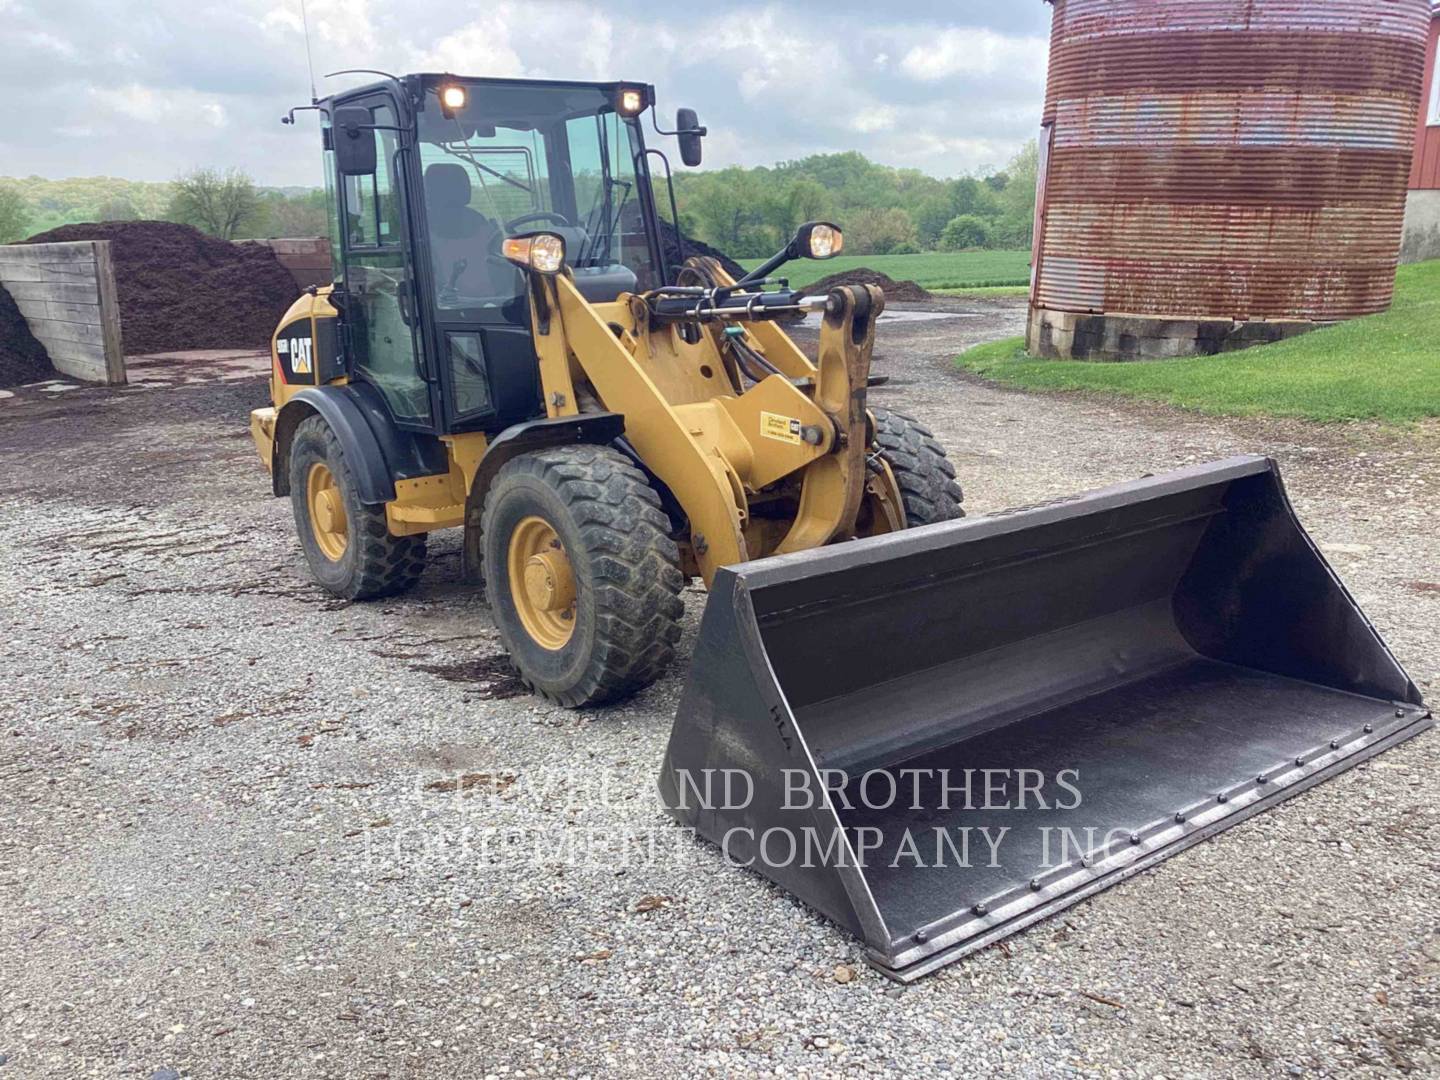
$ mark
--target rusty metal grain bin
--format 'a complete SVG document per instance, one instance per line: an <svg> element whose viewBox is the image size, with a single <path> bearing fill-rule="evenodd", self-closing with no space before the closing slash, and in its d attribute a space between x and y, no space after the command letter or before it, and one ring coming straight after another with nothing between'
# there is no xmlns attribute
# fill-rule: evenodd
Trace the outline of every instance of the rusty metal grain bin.
<svg viewBox="0 0 1440 1080"><path fill-rule="evenodd" d="M1329 322L1385 310L1392 300L1430 15L1429 0L1055 0L1045 125L1043 194L1032 300L1036 313L1114 313L1192 320Z"/></svg>

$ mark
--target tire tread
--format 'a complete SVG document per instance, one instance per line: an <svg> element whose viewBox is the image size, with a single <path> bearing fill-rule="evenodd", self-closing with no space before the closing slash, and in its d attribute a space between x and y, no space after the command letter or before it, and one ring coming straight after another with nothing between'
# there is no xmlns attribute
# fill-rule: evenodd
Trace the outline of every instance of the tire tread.
<svg viewBox="0 0 1440 1080"><path fill-rule="evenodd" d="M878 453L890 466L901 491L907 528L964 517L963 492L955 477L955 470L931 430L912 417L889 409L872 407L876 425L875 440Z"/></svg>
<svg viewBox="0 0 1440 1080"><path fill-rule="evenodd" d="M591 588L595 617L595 641L584 670L571 687L561 692L549 691L519 669L520 677L533 691L565 707L576 708L620 700L653 683L671 663L681 632L683 574L680 569L678 550L658 496L642 472L616 450L596 445L577 445L538 450L508 462L487 497L482 529L487 536L505 473L526 473L556 492L569 509L579 529L593 577Z"/></svg>

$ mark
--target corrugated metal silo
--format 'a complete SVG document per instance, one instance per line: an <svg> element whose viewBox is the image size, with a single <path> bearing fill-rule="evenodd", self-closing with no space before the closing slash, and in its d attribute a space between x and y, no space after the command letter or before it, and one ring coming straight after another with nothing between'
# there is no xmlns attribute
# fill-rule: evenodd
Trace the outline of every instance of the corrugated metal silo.
<svg viewBox="0 0 1440 1080"><path fill-rule="evenodd" d="M1031 349L1039 354L1124 357L1213 352L1280 337L1314 325L1385 310L1392 299L1430 18L1430 0L1055 0L1031 321Z"/></svg>

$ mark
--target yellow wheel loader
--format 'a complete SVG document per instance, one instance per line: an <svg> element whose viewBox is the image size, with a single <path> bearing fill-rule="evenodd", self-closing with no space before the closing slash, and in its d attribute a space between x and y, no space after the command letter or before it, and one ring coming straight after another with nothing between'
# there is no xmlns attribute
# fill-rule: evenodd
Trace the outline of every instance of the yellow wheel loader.
<svg viewBox="0 0 1440 1080"><path fill-rule="evenodd" d="M430 531L461 526L467 571L484 580L499 631L520 674L534 690L567 707L610 701L652 683L672 658L687 577L712 581L720 567L961 516L961 493L939 444L917 421L865 404L874 328L885 301L874 288L847 288L808 298L773 276L788 259L839 254L844 234L831 223L806 223L774 259L737 281L710 259L685 259L661 230L650 162L668 160L645 145L641 118L654 104L651 86L468 79L420 75L373 84L321 103L335 217L336 285L305 294L286 314L274 337L272 406L252 415L252 430L277 494L291 497L301 542L316 580L341 597L360 599L399 593L418 580ZM807 359L779 323L811 312L822 318L818 361ZM697 163L702 128L682 109L678 127L685 160Z"/></svg>
<svg viewBox="0 0 1440 1080"><path fill-rule="evenodd" d="M776 882L864 940L872 963L908 981L1021 929L1423 731L1432 721L1419 692L1298 523L1271 460L1242 457L984 518L964 518L953 470L928 430L911 419L867 405L870 356L883 296L864 287L805 297L774 276L788 259L838 254L843 234L830 222L806 223L771 261L737 279L708 259L686 259L662 230L650 163L669 164L642 136L654 89L640 84L549 83L423 75L389 78L320 102L334 218L337 283L301 297L274 334L272 406L253 413L251 429L278 496L288 496L314 577L339 596L358 599L399 593L418 580L430 531L462 527L466 572L484 580L498 629L520 674L539 693L571 707L617 699L653 681L673 656L685 578L702 577L711 592L659 783L666 810L731 859ZM783 330L785 319L820 316L819 358L812 363ZM703 128L683 109L674 130L685 163L698 164Z"/></svg>

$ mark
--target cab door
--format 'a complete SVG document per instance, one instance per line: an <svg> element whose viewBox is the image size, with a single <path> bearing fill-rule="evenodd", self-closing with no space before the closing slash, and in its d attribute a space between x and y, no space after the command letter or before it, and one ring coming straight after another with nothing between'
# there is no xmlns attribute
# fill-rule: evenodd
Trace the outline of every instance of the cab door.
<svg viewBox="0 0 1440 1080"><path fill-rule="evenodd" d="M380 392L398 426L412 430L433 431L433 415L430 388L426 373L407 229L408 201L395 105L387 94L378 94L345 104L369 109L377 130L369 132L376 142L376 170L373 174L341 177L341 234L348 334L347 348L353 378L370 383Z"/></svg>

